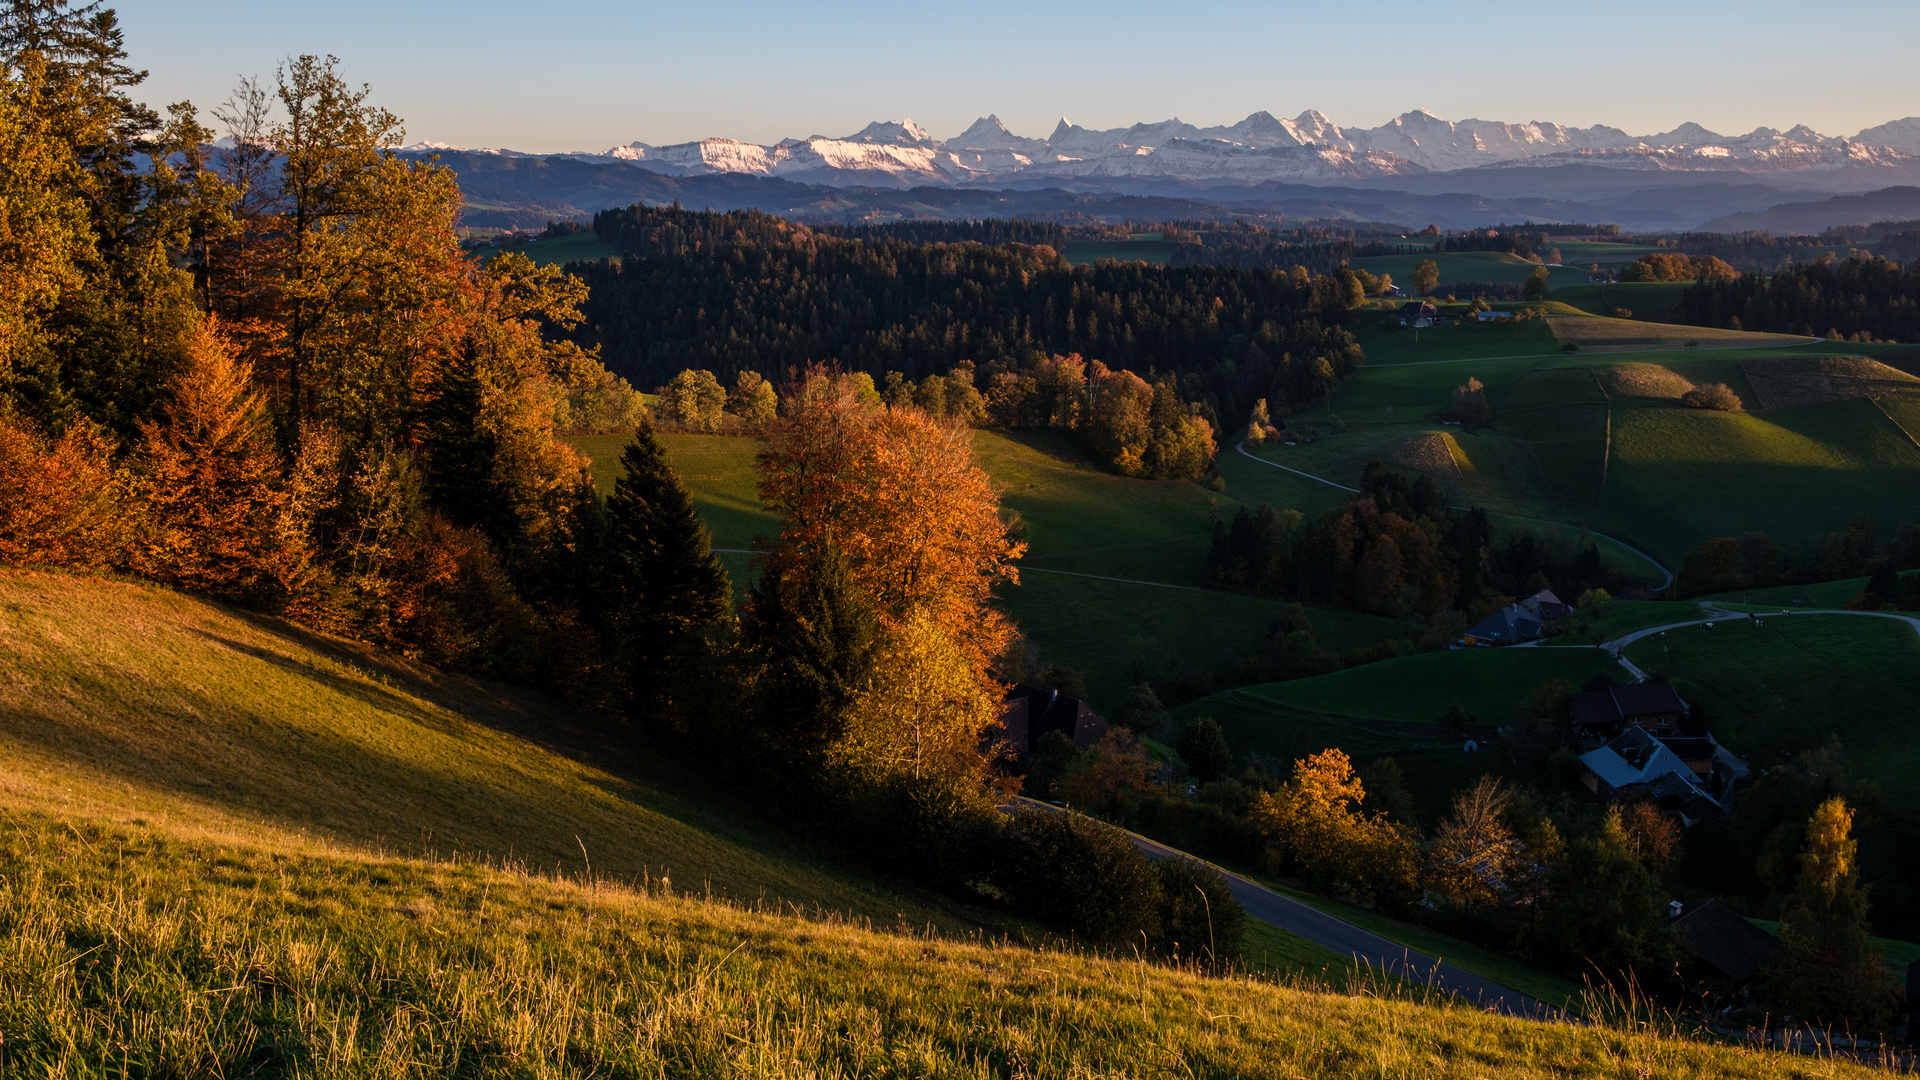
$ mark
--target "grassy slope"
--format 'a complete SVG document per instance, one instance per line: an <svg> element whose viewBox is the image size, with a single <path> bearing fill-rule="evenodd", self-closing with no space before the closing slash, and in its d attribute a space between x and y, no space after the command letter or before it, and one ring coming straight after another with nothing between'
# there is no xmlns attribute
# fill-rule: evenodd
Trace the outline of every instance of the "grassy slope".
<svg viewBox="0 0 1920 1080"><path fill-rule="evenodd" d="M1376 274L1390 273L1396 284L1410 292L1414 266L1425 259L1434 261L1439 271L1439 285L1434 292L1445 295L1447 285L1459 282L1490 282L1521 283L1542 264L1525 260L1504 252L1455 252L1447 253L1383 256L1372 256L1354 260L1354 266ZM1550 286L1558 286L1586 282L1589 272L1583 267L1548 268Z"/></svg>
<svg viewBox="0 0 1920 1080"><path fill-rule="evenodd" d="M1756 770L1771 767L1787 755L1839 737L1855 774L1880 781L1886 792L1889 812L1906 830L1920 825L1920 789L1910 782L1920 759L1905 724L1888 722L1920 715L1920 637L1906 624L1895 620L1854 616L1793 615L1768 618L1764 627L1748 622L1724 622L1711 632L1679 630L1640 641L1628 649L1628 657L1644 669L1669 671L1690 698L1697 694L1706 700L1716 737L1748 757Z"/></svg>
<svg viewBox="0 0 1920 1080"><path fill-rule="evenodd" d="M1100 469L1064 436L1047 433L977 431L974 449L1008 507L1020 512L1029 532L1030 550L1021 563L1022 584L1002 589L1001 602L1045 658L1083 671L1095 706L1110 707L1121 699L1136 659L1160 655L1208 671L1222 654L1245 654L1260 642L1275 604L1256 598L1198 590L1214 513L1232 513L1234 504L1192 483L1131 480ZM667 434L663 438L720 548L749 548L755 535L771 535L779 523L758 504L754 467L755 439ZM1309 613L1323 646L1342 651L1403 631L1399 622L1353 612L1316 610ZM611 487L624 436L583 436L568 441L592 459L594 478L603 491ZM738 586L745 582L750 556L723 556ZM1072 575L1092 575L1185 586L1176 590Z"/></svg>
<svg viewBox="0 0 1920 1080"><path fill-rule="evenodd" d="M1606 605L1578 612L1563 622L1570 633L1548 640L1547 645L1555 647L1574 647L1591 645L1609 641L1634 631L1703 617L1697 602L1690 601L1614 601Z"/></svg>
<svg viewBox="0 0 1920 1080"><path fill-rule="evenodd" d="M595 233L587 232L535 241L508 249L522 253L538 265L560 265L575 261L592 261L620 257L620 251L603 241Z"/></svg>
<svg viewBox="0 0 1920 1080"><path fill-rule="evenodd" d="M1354 719L1403 723L1431 723L1457 701L1487 723L1504 723L1541 682L1562 677L1576 684L1598 671L1622 674L1599 650L1492 648L1412 655L1311 678L1249 687L1231 692L1299 711Z"/></svg>
<svg viewBox="0 0 1920 1080"><path fill-rule="evenodd" d="M0 825L0 976L0 1024L7 1032L8 1063L24 1074L118 1072L138 1075L623 1076L1237 1076L1546 1078L1573 1075L1692 1077L1853 1076L1853 1067L1636 1032L1502 1019L1469 1008L1418 1003L1388 986L1339 995L1246 978L1221 978L1097 957L873 930L866 924L810 920L605 885L540 879L472 866L259 851L241 846L179 843L138 829L65 829Z"/></svg>
<svg viewBox="0 0 1920 1080"><path fill-rule="evenodd" d="M1310 446L1264 449L1261 456L1350 484L1368 459L1391 460L1397 445L1415 434L1445 430L1457 440L1464 464L1459 498L1503 513L1585 525L1641 546L1671 566L1705 539L1763 527L1782 543L1804 542L1864 511L1890 522L1912 513L1901 501L1920 452L1901 426L1864 399L1759 413L1705 415L1664 402L1613 397L1609 460L1605 408L1590 381L1569 377L1577 370L1629 364L1658 364L1695 381L1724 381L1743 388L1739 360L1871 352L1835 342L1762 349L1653 349L1637 352L1561 353L1552 328L1566 319L1390 332L1358 316L1353 323L1370 360L1323 408L1302 414L1301 422L1324 424L1327 411L1340 416L1347 428ZM1468 376L1480 379L1496 409L1496 423L1490 428L1442 429L1436 418ZM1920 408L1911 399L1889 398L1884 407L1920 431ZM1285 484L1312 500L1310 481ZM1593 320L1639 331L1640 323Z"/></svg>
<svg viewBox="0 0 1920 1080"><path fill-rule="evenodd" d="M628 726L586 717L533 693L441 673L297 627L139 584L0 571L0 635L9 659L0 686L0 809L117 825L151 825L175 834L302 848L436 852L578 872L589 857L596 871L621 880L668 873L683 886L748 899L764 896L878 917L909 910L919 920L939 917L910 899L850 877L809 856L747 813L727 811L714 792L654 755Z"/></svg>

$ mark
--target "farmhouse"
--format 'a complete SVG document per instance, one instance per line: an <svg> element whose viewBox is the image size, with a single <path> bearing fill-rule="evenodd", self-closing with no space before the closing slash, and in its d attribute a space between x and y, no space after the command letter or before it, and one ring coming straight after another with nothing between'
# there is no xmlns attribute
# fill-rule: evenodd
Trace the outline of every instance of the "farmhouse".
<svg viewBox="0 0 1920 1080"><path fill-rule="evenodd" d="M1659 735L1677 734L1690 709L1668 682L1640 682L1577 694L1573 700L1575 728L1585 734L1611 735L1630 727L1641 728Z"/></svg>
<svg viewBox="0 0 1920 1080"><path fill-rule="evenodd" d="M1518 602L1518 605L1543 623L1553 623L1570 612L1571 608L1550 591L1545 589Z"/></svg>
<svg viewBox="0 0 1920 1080"><path fill-rule="evenodd" d="M1709 788L1725 791L1732 777L1717 770L1702 779L1687 762L1660 740L1639 727L1631 727L1601 747L1581 756L1582 780L1589 789L1610 801L1638 793L1651 798L1663 813L1675 815L1688 825L1709 817L1725 817L1725 809Z"/></svg>
<svg viewBox="0 0 1920 1080"><path fill-rule="evenodd" d="M1076 747L1084 748L1098 742L1109 730L1109 725L1081 699L1063 696L1056 690L1048 690L1025 685L1016 685L1003 701L1001 709L1002 738L1018 758L1024 758L1038 749L1040 740L1048 731L1058 731L1072 739Z"/></svg>
<svg viewBox="0 0 1920 1080"><path fill-rule="evenodd" d="M1539 638L1542 628L1541 619L1520 605L1514 604L1497 610L1468 630L1461 642L1468 647L1482 646L1509 645Z"/></svg>
<svg viewBox="0 0 1920 1080"><path fill-rule="evenodd" d="M1409 301L1400 308L1398 318L1402 326L1417 328L1430 327L1439 324L1440 318L1437 307L1432 302L1418 301Z"/></svg>
<svg viewBox="0 0 1920 1080"><path fill-rule="evenodd" d="M1716 900L1706 899L1671 904L1667 923L1681 934L1700 964L1701 974L1736 983L1744 983L1764 967L1784 947L1783 942Z"/></svg>
<svg viewBox="0 0 1920 1080"><path fill-rule="evenodd" d="M1613 283L1615 279L1615 272L1611 270L1595 270L1589 274L1589 283Z"/></svg>

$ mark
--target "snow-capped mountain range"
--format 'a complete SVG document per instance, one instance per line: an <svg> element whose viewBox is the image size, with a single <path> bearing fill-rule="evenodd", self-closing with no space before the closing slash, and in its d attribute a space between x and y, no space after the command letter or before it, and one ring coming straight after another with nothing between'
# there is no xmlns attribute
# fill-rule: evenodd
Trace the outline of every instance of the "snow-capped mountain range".
<svg viewBox="0 0 1920 1080"><path fill-rule="evenodd" d="M1846 137L1825 136L1804 125L1781 131L1762 127L1744 135L1722 136L1690 122L1662 135L1637 136L1606 126L1581 128L1541 122L1514 124L1479 120L1447 121L1422 110L1406 113L1375 129L1344 129L1311 109L1288 121L1262 110L1233 125L1200 128L1177 119L1105 130L1084 129L1063 119L1044 140L1014 135L994 116L983 117L952 139L936 139L912 120L878 121L842 139L814 135L769 146L721 138L664 146L635 142L596 153L544 155L629 164L666 175L748 174L835 185L893 186L1092 182L1131 178L1250 183L1323 183L1485 168L1544 167L1577 163L1644 171L1775 173L1914 165L1920 157L1920 116L1898 120ZM463 149L424 142L407 149L422 151Z"/></svg>

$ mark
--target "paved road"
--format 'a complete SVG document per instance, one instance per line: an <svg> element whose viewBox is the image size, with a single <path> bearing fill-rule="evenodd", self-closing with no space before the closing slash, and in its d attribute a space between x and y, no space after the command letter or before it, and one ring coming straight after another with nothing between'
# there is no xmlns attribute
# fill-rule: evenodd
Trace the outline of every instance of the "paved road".
<svg viewBox="0 0 1920 1080"><path fill-rule="evenodd" d="M1221 874L1250 917L1263 921L1341 954L1416 983L1440 988L1491 1012L1531 1018L1558 1018L1558 1011L1537 1000L1396 943L1252 881L1143 836L1128 831L1129 838L1150 858L1183 858L1209 866ZM1030 807L1061 813L1060 808L1023 797L1019 801Z"/></svg>
<svg viewBox="0 0 1920 1080"><path fill-rule="evenodd" d="M1357 493L1358 489L1337 483L1333 481L1256 456L1245 450L1244 443L1236 443L1236 450L1253 461L1349 492ZM1672 585L1675 576L1664 565L1649 555L1615 538L1586 529L1594 537L1605 539L1642 559L1663 576L1663 582L1659 589L1664 590ZM1567 528L1579 527L1553 521L1510 515L1502 515L1524 521L1530 521ZM1468 507L1456 506L1452 509L1471 509Z"/></svg>
<svg viewBox="0 0 1920 1080"><path fill-rule="evenodd" d="M1905 622L1920 635L1920 617L1888 612L1843 610L1839 609L1783 609L1772 612L1745 612L1728 610L1710 602L1703 602L1701 606L1710 613L1704 618L1660 625L1632 632L1598 646L1606 650L1625 668L1638 679L1645 679L1647 675L1623 655L1626 647L1642 639L1671 630L1711 623L1750 618L1756 616L1768 618L1796 615L1835 615L1858 616L1892 619Z"/></svg>

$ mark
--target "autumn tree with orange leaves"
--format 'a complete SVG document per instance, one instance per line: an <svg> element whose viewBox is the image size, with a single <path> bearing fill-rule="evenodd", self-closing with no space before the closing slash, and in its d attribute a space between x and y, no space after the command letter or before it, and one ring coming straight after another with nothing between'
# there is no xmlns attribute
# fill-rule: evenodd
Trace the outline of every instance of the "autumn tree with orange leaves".
<svg viewBox="0 0 1920 1080"><path fill-rule="evenodd" d="M984 789L992 756L982 752L983 736L995 723L1002 689L988 671L1012 635L1012 626L989 603L995 584L1018 579L1013 564L1025 547L1010 539L987 475L973 460L969 430L955 423L936 421L913 407L888 407L875 400L864 380L814 370L790 386L781 417L771 425L760 460L762 502L784 518L781 532L766 559L768 579L784 584L756 595L757 617L764 625L779 621L815 575L844 571L846 598L870 615L877 632L863 671L843 674L853 683L825 733L824 759L841 780L865 785L945 779ZM775 668L791 667L776 655L784 646L774 639Z"/></svg>

